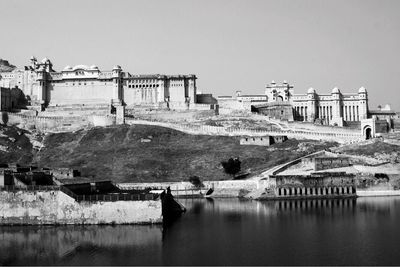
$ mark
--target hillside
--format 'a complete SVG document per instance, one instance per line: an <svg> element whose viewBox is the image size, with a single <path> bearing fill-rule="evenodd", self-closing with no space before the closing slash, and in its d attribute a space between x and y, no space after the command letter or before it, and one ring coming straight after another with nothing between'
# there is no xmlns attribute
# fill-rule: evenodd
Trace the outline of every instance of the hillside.
<svg viewBox="0 0 400 267"><path fill-rule="evenodd" d="M394 163L400 162L400 146L393 144L383 142L383 141L374 140L370 142L365 144L354 144L341 147L334 150L341 153L345 153L353 155L373 157L374 158L386 161L391 161Z"/></svg>
<svg viewBox="0 0 400 267"><path fill-rule="evenodd" d="M211 180L232 179L222 169L221 162L233 157L239 157L242 162L242 170L251 170L252 174L257 174L262 170L318 150L330 147L335 143L322 143L315 141L305 141L290 140L282 144L278 144L268 148L259 146L241 146L238 139L234 137L190 135L175 130L155 126L138 125L134 126L116 126L104 128L94 128L73 133L59 133L45 135L44 146L36 156L35 160L40 166L53 167L68 167L81 169L83 176L91 176L96 180L111 179L117 182L164 181L183 181L194 175L198 176L204 180Z"/></svg>
<svg viewBox="0 0 400 267"><path fill-rule="evenodd" d="M27 131L20 129L16 127L10 127L0 126L0 164L15 163L19 164L24 165L30 164L33 158L32 144L27 136L29 134Z"/></svg>
<svg viewBox="0 0 400 267"><path fill-rule="evenodd" d="M81 170L82 176L91 177L96 180L110 179L116 182L185 181L191 176L197 175L204 180L217 180L232 179L229 175L225 174L221 165L221 161L225 161L231 157L239 157L242 163L242 171L251 171L251 175L256 175L266 169L316 151L337 146L336 143L313 141L299 141L294 139L268 147L254 146L240 146L238 137L232 137L197 135L190 135L174 130L156 126L136 125L134 126L115 126L103 128L99 127L75 132L46 134L43 138L40 134L34 134L16 127L0 126L0 163L18 163L22 165L33 164L43 167L68 167ZM344 153L369 156L398 163L400 159L399 154L400 146L374 141L367 143L336 147L332 150Z"/></svg>
<svg viewBox="0 0 400 267"><path fill-rule="evenodd" d="M15 66L10 64L7 60L4 60L0 58L0 72L8 72L14 70L16 67Z"/></svg>

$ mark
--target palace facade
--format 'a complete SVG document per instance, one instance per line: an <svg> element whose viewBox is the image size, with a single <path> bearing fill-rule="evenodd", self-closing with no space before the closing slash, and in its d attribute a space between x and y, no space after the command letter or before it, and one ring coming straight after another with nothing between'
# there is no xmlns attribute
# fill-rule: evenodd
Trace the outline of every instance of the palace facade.
<svg viewBox="0 0 400 267"><path fill-rule="evenodd" d="M196 100L196 75L133 75L122 70L121 66L115 66L111 71L102 71L96 66L77 65L73 67L67 66L61 71L54 71L52 62L46 58L39 62L33 56L29 66L8 72L0 72L0 87L11 88L19 88L26 97L31 106L39 106L42 110L47 107L53 107L71 105L120 105L133 106L137 105L155 107L169 107L175 109L186 109L195 106Z"/></svg>
<svg viewBox="0 0 400 267"><path fill-rule="evenodd" d="M281 84L278 84L273 81L266 86L265 94L255 95L242 95L240 91L236 91L236 97L223 96L218 98L221 112L223 108L242 109L249 110L280 119L312 122L318 121L322 124L326 124L342 126L344 122L359 122L364 119L368 118L368 96L365 88L361 87L357 93L349 94L344 94L337 87L333 88L330 94L318 94L315 89L311 88L304 94L295 94L293 86L285 81Z"/></svg>

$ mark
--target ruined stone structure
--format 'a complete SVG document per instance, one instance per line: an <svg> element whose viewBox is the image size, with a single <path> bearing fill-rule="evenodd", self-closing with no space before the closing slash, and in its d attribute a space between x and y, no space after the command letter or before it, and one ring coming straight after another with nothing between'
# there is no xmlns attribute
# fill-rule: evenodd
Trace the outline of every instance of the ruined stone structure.
<svg viewBox="0 0 400 267"><path fill-rule="evenodd" d="M251 136L253 137L247 136L245 136L240 138L240 145L253 145L264 146L268 146L272 145L276 143L281 143L287 140L288 139L287 136L260 136L262 137L256 136Z"/></svg>
<svg viewBox="0 0 400 267"><path fill-rule="evenodd" d="M97 66L78 65L73 67L67 66L61 71L54 71L52 62L46 58L39 62L36 58L32 56L31 64L23 69L0 73L0 86L7 88L20 88L32 106L37 106L42 110L49 107L58 107L75 105L110 106L118 110L118 106L124 105L129 106L141 105L155 107L167 107L175 109L187 109L196 104L196 75L133 75L122 70L121 66L115 66L111 71L100 71Z"/></svg>
<svg viewBox="0 0 400 267"><path fill-rule="evenodd" d="M336 168L347 167L351 165L349 159L345 157L315 157L317 158L313 158L314 167L314 171L318 171L323 170Z"/></svg>

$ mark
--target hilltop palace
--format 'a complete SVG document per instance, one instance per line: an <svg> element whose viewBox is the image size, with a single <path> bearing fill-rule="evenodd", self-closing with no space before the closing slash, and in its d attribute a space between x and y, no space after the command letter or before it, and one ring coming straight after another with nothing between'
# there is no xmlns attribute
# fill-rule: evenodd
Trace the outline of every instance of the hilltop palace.
<svg viewBox="0 0 400 267"><path fill-rule="evenodd" d="M157 107L163 106L176 109L194 107L196 102L196 75L132 75L122 70L120 66L115 66L111 71L100 71L97 66L92 66L78 65L74 67L67 66L61 71L55 71L50 60L46 58L39 62L32 56L30 66L25 66L23 70L14 70L10 72L4 72L0 73L0 87L11 88L18 87L30 102L29 105L38 107L42 110L48 107L52 107L70 105L124 105L128 106L143 105Z"/></svg>
<svg viewBox="0 0 400 267"><path fill-rule="evenodd" d="M242 95L241 91L237 91L235 96L221 96L216 99L210 94L202 94L197 92L196 81L196 75L134 75L122 70L121 66L115 66L111 71L100 71L97 66L78 65L73 67L67 66L61 71L54 71L52 62L46 58L39 62L34 56L30 61L30 65L23 68L0 72L0 81L1 107L2 111L26 108L39 112L44 111L51 112L79 107L108 110L118 118L124 120L125 108L134 109L139 108L185 110L213 110L214 114L236 111L244 111L262 114L274 119L283 120L290 122L299 121L322 125L345 126L363 130L368 128L373 132L386 132L397 127L393 122L398 120L398 115L388 107L378 110L370 110L368 106L368 97L367 90L363 87L359 88L357 93L349 94L344 94L337 88L333 88L330 94L319 94L311 87L306 94L294 94L294 87L285 81L280 85L273 81L265 87L265 94L255 95Z"/></svg>
<svg viewBox="0 0 400 267"><path fill-rule="evenodd" d="M315 123L319 124L341 126L359 126L362 121L370 118L381 119L387 122L387 127L392 129L392 118L396 116L395 112L391 110L389 106L379 110L369 110L368 105L368 97L367 90L363 87L359 88L357 93L349 94L344 94L337 87L333 88L330 94L317 94L315 89L309 88L306 94L295 94L293 86L285 81L281 84L278 84L273 81L266 85L265 93L258 95L242 95L241 91L237 91L235 97L229 96L218 96L218 102L221 111L225 109L239 109L249 110L272 117L277 119L291 121L302 121Z"/></svg>

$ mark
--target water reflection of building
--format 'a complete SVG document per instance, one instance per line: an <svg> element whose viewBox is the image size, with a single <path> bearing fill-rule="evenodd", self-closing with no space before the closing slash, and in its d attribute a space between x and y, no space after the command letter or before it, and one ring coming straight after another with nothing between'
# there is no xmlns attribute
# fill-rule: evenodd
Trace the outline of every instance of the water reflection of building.
<svg viewBox="0 0 400 267"><path fill-rule="evenodd" d="M144 226L120 225L118 226L70 226L37 228L7 227L0 228L0 250L8 253L0 253L0 265L6 262L13 265L29 265L34 264L55 265L58 263L62 263L65 258L72 257L79 251L81 253L84 248L93 249L91 253L96 254L96 250L100 252L109 259L103 262L97 262L98 265L112 265L120 263L122 265L124 262L111 252L122 247L126 248L130 248L130 251L141 250L145 247L159 248L154 250L153 249L151 257L155 258L154 264L158 264L160 255L154 252L161 249L162 227L153 225L151 226ZM96 259L92 259L93 262L96 266ZM91 259L87 259L88 264Z"/></svg>
<svg viewBox="0 0 400 267"><path fill-rule="evenodd" d="M343 199L318 199L296 200L280 200L274 202L275 208L279 211L303 211L319 209L328 209L337 207L338 208L350 208L354 207L357 203L357 199L353 198L345 198Z"/></svg>
<svg viewBox="0 0 400 267"><path fill-rule="evenodd" d="M204 211L209 210L220 213L229 213L252 214L256 213L258 214L267 216L275 214L276 212L273 202L256 202L248 200L232 199L220 199L216 198L215 200L191 199L182 200L182 203L189 209L196 207L196 209ZM201 208L197 206L201 204Z"/></svg>

